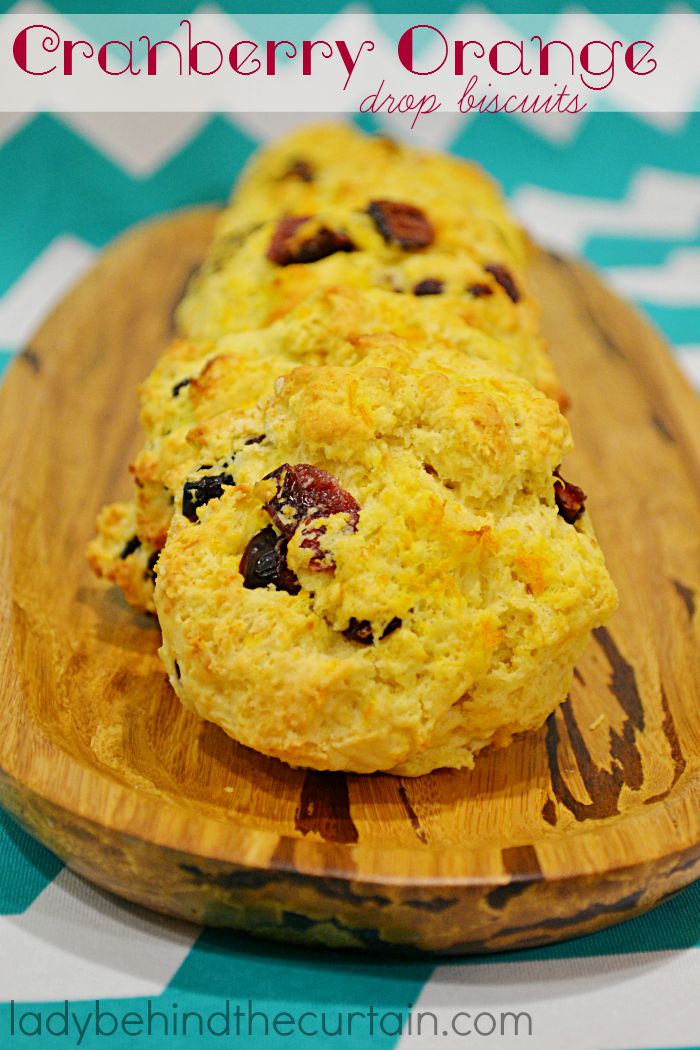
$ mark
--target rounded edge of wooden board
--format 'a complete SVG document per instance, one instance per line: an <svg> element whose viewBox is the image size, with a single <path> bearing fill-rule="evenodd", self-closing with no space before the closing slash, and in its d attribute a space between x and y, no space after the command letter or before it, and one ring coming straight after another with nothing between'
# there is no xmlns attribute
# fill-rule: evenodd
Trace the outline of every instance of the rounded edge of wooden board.
<svg viewBox="0 0 700 1050"><path fill-rule="evenodd" d="M539 872L528 870L528 847L513 847L513 853L520 852L522 869L505 881L464 878L441 881L365 878L332 865L325 871L305 871L294 865L294 840L279 837L274 865L248 864L184 851L105 826L75 814L30 791L3 773L0 777L0 802L18 823L76 873L121 898L163 914L201 925L227 928L303 945L393 953L448 955L490 954L544 946L593 933L644 913L671 898L700 875L700 847L696 846L667 856L605 872L547 880Z"/></svg>

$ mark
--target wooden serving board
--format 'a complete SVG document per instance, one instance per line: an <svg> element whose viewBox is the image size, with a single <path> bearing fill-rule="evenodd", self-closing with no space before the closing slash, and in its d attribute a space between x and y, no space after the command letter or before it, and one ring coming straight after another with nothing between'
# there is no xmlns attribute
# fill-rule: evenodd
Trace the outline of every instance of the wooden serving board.
<svg viewBox="0 0 700 1050"><path fill-rule="evenodd" d="M552 942L620 921L662 901L700 875L700 687L697 601L700 595L700 407L655 331L580 265L543 255L536 262L536 280L558 368L574 400L571 419L577 446L565 473L583 486L622 601L610 629L598 631L577 671L571 697L541 731L521 737L508 750L481 755L473 772L440 771L419 779L303 772L244 749L179 706L156 655L160 635L154 621L133 614L116 591L90 576L83 553L101 503L130 493L126 464L138 445L136 387L172 334L172 311L211 234L214 211L203 209L171 216L128 233L61 303L11 368L0 397L3 494L0 538L2 621L0 627L0 801L21 824L79 873L121 896L170 914L287 939L375 949L405 946L440 952L492 951Z"/></svg>

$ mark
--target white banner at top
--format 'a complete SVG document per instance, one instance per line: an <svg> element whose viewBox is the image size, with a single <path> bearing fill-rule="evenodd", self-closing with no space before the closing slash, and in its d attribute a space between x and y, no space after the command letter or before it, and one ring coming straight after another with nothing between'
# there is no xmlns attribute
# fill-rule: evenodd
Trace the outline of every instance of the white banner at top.
<svg viewBox="0 0 700 1050"><path fill-rule="evenodd" d="M62 15L46 7L20 5L0 18L0 111L352 112L407 113L414 124L440 112L570 114L598 110L658 113L694 110L700 98L700 14L675 8L652 19L632 14L608 16L572 9L557 16L519 15L516 23L481 9L467 9L452 15L412 14L377 17L358 8L327 16L326 21L302 15L229 15L210 7L184 17L142 14Z"/></svg>

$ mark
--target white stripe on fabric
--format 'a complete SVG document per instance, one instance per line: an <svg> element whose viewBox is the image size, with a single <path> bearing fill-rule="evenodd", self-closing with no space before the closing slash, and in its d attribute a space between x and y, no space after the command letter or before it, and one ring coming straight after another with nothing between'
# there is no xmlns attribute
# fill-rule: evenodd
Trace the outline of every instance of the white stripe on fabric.
<svg viewBox="0 0 700 1050"><path fill-rule="evenodd" d="M0 113L0 145L2 145L21 129L27 123L34 119L34 114L28 113Z"/></svg>
<svg viewBox="0 0 700 1050"><path fill-rule="evenodd" d="M131 175L142 176L153 174L184 149L209 120L209 114L197 113L167 113L79 113L62 115L64 122L93 146Z"/></svg>
<svg viewBox="0 0 700 1050"><path fill-rule="evenodd" d="M161 994L190 951L200 932L199 927L159 916L123 902L95 888L65 868L23 914L0 917L0 986L2 999L23 1002L150 996Z"/></svg>
<svg viewBox="0 0 700 1050"><path fill-rule="evenodd" d="M57 303L69 288L87 269L96 255L96 250L78 238L71 235L63 235L53 240L0 299L0 345L7 348L19 349L29 337L52 306Z"/></svg>
<svg viewBox="0 0 700 1050"><path fill-rule="evenodd" d="M586 242L593 236L615 236L673 238L690 238L700 230L700 178L675 172L646 168L639 171L632 181L626 197L620 200L607 200L558 192L527 185L517 191L512 202L515 212L536 238L549 247L568 252L581 252Z"/></svg>
<svg viewBox="0 0 700 1050"><path fill-rule="evenodd" d="M695 345L685 345L677 347L676 352L679 363L684 372L690 381L700 390L700 344Z"/></svg>
<svg viewBox="0 0 700 1050"><path fill-rule="evenodd" d="M649 302L673 306L700 306L700 249L684 249L674 250L660 266L636 266L611 268L606 271L608 280L624 295Z"/></svg>

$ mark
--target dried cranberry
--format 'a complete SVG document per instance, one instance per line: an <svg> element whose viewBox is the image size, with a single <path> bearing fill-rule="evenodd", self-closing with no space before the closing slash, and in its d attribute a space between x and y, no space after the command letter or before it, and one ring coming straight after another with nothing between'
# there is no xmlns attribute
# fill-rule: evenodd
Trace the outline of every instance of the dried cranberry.
<svg viewBox="0 0 700 1050"><path fill-rule="evenodd" d="M244 445L249 445L258 444L264 441L266 437L266 434L261 434L256 436L249 438L245 440Z"/></svg>
<svg viewBox="0 0 700 1050"><path fill-rule="evenodd" d="M484 267L485 271L491 274L513 302L516 303L520 300L520 294L512 276L507 268L500 264L489 264Z"/></svg>
<svg viewBox="0 0 700 1050"><path fill-rule="evenodd" d="M347 639L366 645L373 645L374 639L371 622L368 620L358 620L351 616L348 626L342 633ZM380 636L380 640L385 638L396 630L402 626L402 620L397 617L393 617L389 622Z"/></svg>
<svg viewBox="0 0 700 1050"><path fill-rule="evenodd" d="M298 158L291 163L281 177L282 180L294 178L306 183L310 183L314 181L315 177L315 173L311 164L302 158Z"/></svg>
<svg viewBox="0 0 700 1050"><path fill-rule="evenodd" d="M207 504L210 500L220 498L223 494L224 488L235 484L233 477L230 473L224 472L217 475L208 475L188 482L184 485L182 501L182 514L191 522L197 522L197 509Z"/></svg>
<svg viewBox="0 0 700 1050"><path fill-rule="evenodd" d="M282 266L299 263L313 263L338 252L354 252L357 246L345 232L333 230L325 226L319 228L305 240L295 241L295 234L300 227L309 220L309 216L286 216L279 221L272 238L267 253L267 258L272 262Z"/></svg>
<svg viewBox="0 0 700 1050"><path fill-rule="evenodd" d="M156 550L148 558L146 571L144 576L151 579L155 584L156 576L155 569L160 555L160 551Z"/></svg>
<svg viewBox="0 0 700 1050"><path fill-rule="evenodd" d="M173 386L172 391L172 397L177 397L182 389L189 385L191 381L191 378L184 378Z"/></svg>
<svg viewBox="0 0 700 1050"><path fill-rule="evenodd" d="M444 283L441 279L426 278L416 284L413 288L413 294L417 296L434 295L438 295L442 293L444 288Z"/></svg>
<svg viewBox="0 0 700 1050"><path fill-rule="evenodd" d="M401 618L397 617L393 617L389 622L382 633L381 638L382 640L402 626L402 622Z"/></svg>
<svg viewBox="0 0 700 1050"><path fill-rule="evenodd" d="M574 524L584 513L586 496L581 488L563 479L559 473L557 468L554 472L555 481L554 486L555 499L559 514L570 524Z"/></svg>
<svg viewBox="0 0 700 1050"><path fill-rule="evenodd" d="M308 216L285 216L277 224L267 252L267 259L280 265L286 265L293 260L290 255L291 250L289 243L298 229L308 220Z"/></svg>
<svg viewBox="0 0 700 1050"><path fill-rule="evenodd" d="M482 283L475 283L467 287L467 291L475 298L487 297L493 295L493 290L490 285Z"/></svg>
<svg viewBox="0 0 700 1050"><path fill-rule="evenodd" d="M120 560L124 560L141 547L141 541L135 534L126 542L119 555Z"/></svg>
<svg viewBox="0 0 700 1050"><path fill-rule="evenodd" d="M413 250L423 248L432 244L434 240L434 228L421 209L408 203L386 200L372 200L367 210L379 232L387 243L394 243L406 250Z"/></svg>
<svg viewBox="0 0 700 1050"><path fill-rule="evenodd" d="M243 585L248 589L262 588L272 585L278 590L294 595L298 594L301 588L295 573L288 567L286 559L288 540L283 536L278 535L270 525L254 535L246 546L239 565L239 570L244 579Z"/></svg>
<svg viewBox="0 0 700 1050"><path fill-rule="evenodd" d="M265 506L272 520L285 535L291 538L300 522L339 513L346 513L352 526L357 526L360 507L354 497L344 490L333 475L318 467L304 463L294 465L284 464L266 476L265 480L274 479L278 482L277 493Z"/></svg>
<svg viewBox="0 0 700 1050"><path fill-rule="evenodd" d="M284 464L266 476L265 480L275 479L279 485L275 495L264 507L278 528L289 540L300 527L303 537L299 547L310 549L315 552L309 561L309 568L314 571L330 571L336 566L323 550L320 541L326 530L324 525L313 525L314 519L325 517L338 513L346 513L351 528L356 529L360 508L356 500L340 486L336 478L320 468L307 464Z"/></svg>
<svg viewBox="0 0 700 1050"><path fill-rule="evenodd" d="M373 644L373 640L372 626L370 620L363 620L359 621L355 617L351 617L347 628L341 633L348 639L365 645L369 645Z"/></svg>

